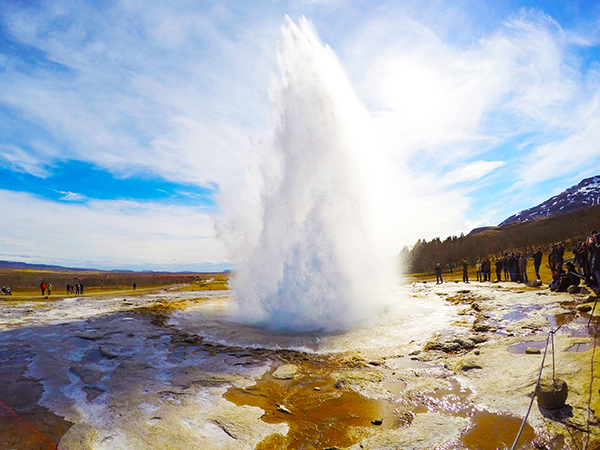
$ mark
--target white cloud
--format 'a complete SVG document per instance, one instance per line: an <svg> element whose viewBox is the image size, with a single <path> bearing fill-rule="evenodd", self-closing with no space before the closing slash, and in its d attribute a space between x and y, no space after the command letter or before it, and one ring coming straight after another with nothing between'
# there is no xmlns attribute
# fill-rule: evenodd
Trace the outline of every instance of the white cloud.
<svg viewBox="0 0 600 450"><path fill-rule="evenodd" d="M78 193L69 192L57 191L62 194L64 195L60 198L60 200L65 201L83 201L87 199L88 198L83 195Z"/></svg>
<svg viewBox="0 0 600 450"><path fill-rule="evenodd" d="M343 1L287 2L241 9L228 4L174 3L163 5L125 1L96 8L80 2L56 0L39 9L8 7L2 21L8 32L25 45L33 46L62 69L42 67L20 72L10 59L0 61L5 71L0 79L0 101L50 136L43 143L39 136L24 136L27 145L1 145L0 162L11 169L47 177L54 163L73 159L88 162L122 176L145 174L179 182L219 187L221 197L247 203L249 138L268 134L268 78L276 63L275 50L285 7L297 11L306 6L323 26L322 33L335 33L338 22L352 25L351 33L337 35L333 50L341 57L362 101L369 109L382 145L388 151L389 169L398 183L389 190L399 197L389 203L406 217L398 219L399 240L411 245L418 238L458 234L467 220L478 223L485 212L470 210L478 191L456 185L462 181L486 183L499 172L511 175L503 178L536 184L566 173L571 179L590 172L600 163L598 109L599 73L582 68L577 57L579 46L594 45L597 39L564 29L553 18L536 11L518 13L493 32L479 30L478 38L448 40L453 29L475 27L474 15L443 2L380 2L361 15L357 6ZM164 207L147 203L137 220L111 202L58 205L72 216L88 210L98 224L105 223L127 236L136 253L143 254L130 227L122 228L111 216L134 221L143 232L140 239L163 260L176 258L153 244L151 237L164 244L155 226L185 234L181 227L163 220ZM55 204L27 197L27 204L34 209L52 210ZM65 225L61 221L37 225L48 242L48 227ZM185 217L187 209L175 209L172 214L195 229ZM209 250L218 245L207 231L204 243ZM36 236L35 221L29 220L30 236ZM82 241L81 245L91 256L95 250ZM183 255L190 255L183 244L178 244ZM513 211L495 213L508 217Z"/></svg>
<svg viewBox="0 0 600 450"><path fill-rule="evenodd" d="M28 173L40 177L45 177L49 175L49 172L37 157L29 152L23 149L13 145L0 145L0 165L7 167L15 172Z"/></svg>
<svg viewBox="0 0 600 450"><path fill-rule="evenodd" d="M3 244L0 250L0 258L9 260L11 255L19 255L20 260L68 265L85 264L89 267L110 269L114 268L180 270L221 270L226 258L223 246L215 239L212 218L200 209L125 201L90 201L86 203L63 203L44 200L28 194L0 190L0 211L11 211L0 222L0 233L3 237Z"/></svg>
<svg viewBox="0 0 600 450"><path fill-rule="evenodd" d="M478 161L466 164L451 171L443 176L440 182L443 185L449 185L467 181L471 181L479 179L487 175L500 167L506 164L502 161Z"/></svg>

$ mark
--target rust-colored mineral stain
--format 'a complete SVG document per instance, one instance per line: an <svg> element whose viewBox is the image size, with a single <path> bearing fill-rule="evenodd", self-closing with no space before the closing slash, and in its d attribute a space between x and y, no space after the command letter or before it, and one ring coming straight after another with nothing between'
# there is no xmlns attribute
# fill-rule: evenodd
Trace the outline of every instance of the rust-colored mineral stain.
<svg viewBox="0 0 600 450"><path fill-rule="evenodd" d="M522 420L514 417L497 415L484 411L479 411L474 414L473 419L474 425L464 436L462 440L467 450L493 450L511 447L518 433ZM526 424L519 440L516 448L520 450L530 449L533 447L532 443L535 439L535 434L532 427Z"/></svg>
<svg viewBox="0 0 600 450"><path fill-rule="evenodd" d="M223 397L239 406L246 405L259 407L266 412L261 419L268 423L287 423L290 429L287 435L271 435L258 445L257 449L276 449L299 448L310 450L331 447L346 447L358 442L376 429L391 428L395 422L388 403L369 399L351 390L335 388L332 381L325 378L305 377L289 380L279 380L267 375L255 385L246 389L231 388ZM377 418L383 418L383 424L378 427L370 422Z"/></svg>

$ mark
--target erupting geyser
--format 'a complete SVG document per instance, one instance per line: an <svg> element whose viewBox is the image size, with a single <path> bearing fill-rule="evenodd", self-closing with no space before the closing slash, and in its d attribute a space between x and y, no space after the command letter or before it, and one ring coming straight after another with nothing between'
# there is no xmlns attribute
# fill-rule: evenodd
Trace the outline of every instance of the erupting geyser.
<svg viewBox="0 0 600 450"><path fill-rule="evenodd" d="M235 268L236 274L232 283L242 320L275 328L299 331L343 329L377 312L378 292L391 282L392 263L384 257L382 219L376 206L381 198L377 185L382 174L376 170L377 149L369 129L369 120L333 51L322 44L309 21L301 17L298 27L289 20L283 31L277 54L282 77L273 81L270 91L274 122L272 135L267 141L254 145L253 152L261 157L259 173L255 174L260 199L254 233L245 233L249 242L242 255L234 255L240 262Z"/></svg>

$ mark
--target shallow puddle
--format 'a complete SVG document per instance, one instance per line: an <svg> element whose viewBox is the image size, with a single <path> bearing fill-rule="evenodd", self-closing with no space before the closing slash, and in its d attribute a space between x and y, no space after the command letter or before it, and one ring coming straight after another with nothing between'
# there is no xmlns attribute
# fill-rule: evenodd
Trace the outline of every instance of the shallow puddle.
<svg viewBox="0 0 600 450"><path fill-rule="evenodd" d="M570 352L584 352L590 349L591 348L591 344L587 343L577 343L575 344L574 344L565 351Z"/></svg>
<svg viewBox="0 0 600 450"><path fill-rule="evenodd" d="M383 386L393 395L391 400L374 400L348 389L337 389L327 374L329 369L322 367L317 370L313 367L310 371L310 376L303 375L299 379L278 380L267 374L255 385L246 389L231 388L223 397L239 406L247 405L261 407L265 412L262 420L269 423L288 423L290 430L287 436L270 435L257 446L258 450L275 449L306 449L343 448L359 442L368 435L381 429L395 429L410 426L412 414L425 413L442 413L471 419L472 425L463 435L457 448L464 450L493 450L510 447L516 437L521 424L521 419L478 410L470 400L471 390L461 388L456 378L448 378L451 387L433 392L411 395L405 394L406 383L402 380L383 382ZM520 450L531 449L535 436L534 431L527 423L516 448ZM382 425L375 425L371 422L376 418L383 419Z"/></svg>
<svg viewBox="0 0 600 450"><path fill-rule="evenodd" d="M526 341L508 346L507 350L511 353L516 354L525 354L528 348L533 348L538 349L543 352L546 346L546 340L541 340L539 341Z"/></svg>
<svg viewBox="0 0 600 450"><path fill-rule="evenodd" d="M522 420L514 417L497 415L484 411L477 411L473 417L474 424L468 432L461 438L467 450L493 450L506 448L510 448L514 442L518 433ZM535 439L535 432L527 423L515 448L522 450L534 448L532 443Z"/></svg>
<svg viewBox="0 0 600 450"><path fill-rule="evenodd" d="M279 380L267 375L255 385L246 389L232 388L223 397L239 406L246 405L259 407L266 412L261 419L268 423L287 423L290 429L287 435L268 436L256 449L291 448L320 449L337 446L346 447L359 442L375 429L389 429L401 425L393 412L393 406L387 401L367 399L360 394L348 389L336 388L331 379L313 372L308 376L302 376L297 379ZM371 422L378 419L382 420L381 425L375 425Z"/></svg>

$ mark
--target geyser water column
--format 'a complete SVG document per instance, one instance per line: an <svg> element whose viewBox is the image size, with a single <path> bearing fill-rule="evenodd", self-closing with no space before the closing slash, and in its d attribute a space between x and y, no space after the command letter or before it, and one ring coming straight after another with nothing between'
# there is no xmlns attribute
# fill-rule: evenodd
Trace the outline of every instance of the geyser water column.
<svg viewBox="0 0 600 450"><path fill-rule="evenodd" d="M274 328L301 331L344 329L377 312L378 291L390 283L390 261L385 260L379 214L375 206L378 196L377 149L369 129L369 120L333 51L321 43L311 23L303 17L297 26L288 18L279 43L278 58L281 77L273 80L270 92L274 122L272 135L267 141L254 145L252 150L263 158L258 176L260 187L259 226L247 252L235 269L233 286L241 320Z"/></svg>

